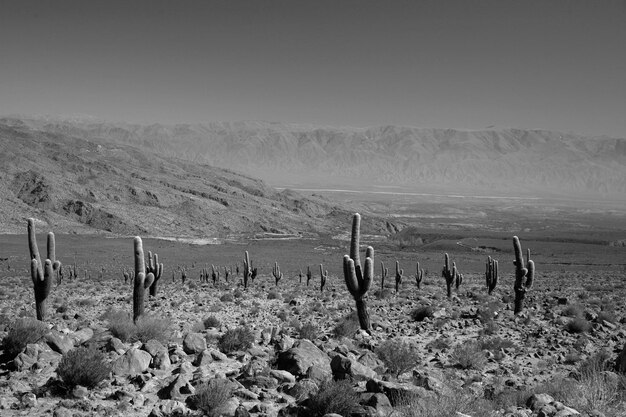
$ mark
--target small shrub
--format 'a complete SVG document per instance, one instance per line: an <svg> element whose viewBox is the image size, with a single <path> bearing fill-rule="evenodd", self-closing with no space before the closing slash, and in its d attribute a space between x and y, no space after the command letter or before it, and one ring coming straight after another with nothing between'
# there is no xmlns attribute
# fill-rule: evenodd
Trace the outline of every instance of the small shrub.
<svg viewBox="0 0 626 417"><path fill-rule="evenodd" d="M497 337L490 338L479 339L479 345L481 350L487 350L493 352L491 353L495 353L503 349L512 348L516 346L514 342Z"/></svg>
<svg viewBox="0 0 626 417"><path fill-rule="evenodd" d="M267 299L271 300L275 299L279 299L280 297L280 296L279 292L275 290L271 290L268 294Z"/></svg>
<svg viewBox="0 0 626 417"><path fill-rule="evenodd" d="M359 396L354 390L351 383L347 380L334 381L328 380L321 383L317 393L309 397L307 404L311 416L322 416L326 414L333 413L343 416L350 416L353 411L359 406Z"/></svg>
<svg viewBox="0 0 626 417"><path fill-rule="evenodd" d="M281 321L285 321L287 320L289 316L289 312L286 310L281 310L277 315L277 316Z"/></svg>
<svg viewBox="0 0 626 417"><path fill-rule="evenodd" d="M581 333L586 333L591 328L591 324L587 320L583 318L573 318L566 324L565 329L570 333L578 334Z"/></svg>
<svg viewBox="0 0 626 417"><path fill-rule="evenodd" d="M376 351L377 354L387 367L389 371L397 377L401 374L415 367L420 362L419 352L416 346L401 340L395 339L389 339L379 345Z"/></svg>
<svg viewBox="0 0 626 417"><path fill-rule="evenodd" d="M220 301L225 302L230 302L234 301L234 297L233 294L229 293L225 293L220 297Z"/></svg>
<svg viewBox="0 0 626 417"><path fill-rule="evenodd" d="M4 354L11 358L16 357L28 344L35 343L41 339L49 330L46 324L37 320L30 318L24 318L16 321L10 329L8 333L2 340L2 347Z"/></svg>
<svg viewBox="0 0 626 417"><path fill-rule="evenodd" d="M225 411L224 408L232 395L233 391L230 381L226 379L218 378L210 380L198 388L192 397L191 400L197 409L202 410L208 417L216 417L220 415Z"/></svg>
<svg viewBox="0 0 626 417"><path fill-rule="evenodd" d="M212 328L218 328L221 326L221 322L214 316L212 315L204 319L203 324L205 329Z"/></svg>
<svg viewBox="0 0 626 417"><path fill-rule="evenodd" d="M420 322L424 320L426 318L432 318L434 315L434 309L430 306L421 306L414 309L411 313L411 318L415 321Z"/></svg>
<svg viewBox="0 0 626 417"><path fill-rule="evenodd" d="M488 320L490 321L485 322L482 329L480 330L479 334L482 336L488 336L493 335L497 333L499 327L497 323L493 320Z"/></svg>
<svg viewBox="0 0 626 417"><path fill-rule="evenodd" d="M463 369L469 369L482 370L482 369L486 363L486 358L481 348L479 343L475 341L468 342L459 344L455 347L450 356L451 361Z"/></svg>
<svg viewBox="0 0 626 417"><path fill-rule="evenodd" d="M67 305L63 304L64 305L61 305L56 308L56 312L62 314L67 312L68 310L68 309Z"/></svg>
<svg viewBox="0 0 626 417"><path fill-rule="evenodd" d="M450 339L446 337L441 336L436 339L430 342L425 346L428 348L441 350L450 348L451 344L451 343Z"/></svg>
<svg viewBox="0 0 626 417"><path fill-rule="evenodd" d="M239 298L243 297L244 294L242 290L238 288L234 291L233 295L235 298Z"/></svg>
<svg viewBox="0 0 626 417"><path fill-rule="evenodd" d="M64 355L61 360L56 371L58 376L63 382L67 388L72 388L77 385L80 385L88 388L92 388L108 377L111 369L103 353L93 348L78 347L78 348L71 350Z"/></svg>
<svg viewBox="0 0 626 417"><path fill-rule="evenodd" d="M77 299L76 304L79 306L93 306L97 304L97 302L95 299L89 298L83 298L78 300Z"/></svg>
<svg viewBox="0 0 626 417"><path fill-rule="evenodd" d="M168 319L149 315L143 315L137 321L135 327L135 334L133 339L145 342L152 339L162 342L167 342L171 337L171 323Z"/></svg>
<svg viewBox="0 0 626 417"><path fill-rule="evenodd" d="M223 353L230 353L239 350L244 350L250 348L254 341L254 335L251 329L246 326L242 326L234 329L230 329L219 338L218 347Z"/></svg>
<svg viewBox="0 0 626 417"><path fill-rule="evenodd" d="M356 312L353 312L342 318L339 322L334 328L333 333L336 338L347 337L352 337L360 328L360 326Z"/></svg>
<svg viewBox="0 0 626 417"><path fill-rule="evenodd" d="M307 323L303 325L302 325L299 330L299 334L300 338L307 339L312 341L316 339L319 332L318 328L315 324L311 323Z"/></svg>
<svg viewBox="0 0 626 417"><path fill-rule="evenodd" d="M609 310L605 310L607 311L602 311L598 313L596 320L598 323L602 323L604 321L614 324L618 321L614 312Z"/></svg>

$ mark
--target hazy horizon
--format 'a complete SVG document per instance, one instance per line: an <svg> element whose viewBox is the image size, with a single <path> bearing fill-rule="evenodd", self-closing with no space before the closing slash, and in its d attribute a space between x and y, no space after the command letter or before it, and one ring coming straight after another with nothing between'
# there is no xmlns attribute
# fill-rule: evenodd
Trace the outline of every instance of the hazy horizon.
<svg viewBox="0 0 626 417"><path fill-rule="evenodd" d="M0 57L0 115L92 116L98 119L143 124L173 124L247 120L359 128L386 125L467 130L516 128L626 137L626 0L612 0L600 2L573 0L540 1L490 0L393 1L381 2L364 0L336 1L190 1L179 3L160 1L0 1Z"/></svg>

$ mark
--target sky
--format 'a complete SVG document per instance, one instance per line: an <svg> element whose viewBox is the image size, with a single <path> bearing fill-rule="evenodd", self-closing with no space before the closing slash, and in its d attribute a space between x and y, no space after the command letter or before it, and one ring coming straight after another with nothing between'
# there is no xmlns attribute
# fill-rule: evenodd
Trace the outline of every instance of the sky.
<svg viewBox="0 0 626 417"><path fill-rule="evenodd" d="M512 127L626 137L626 0L412 0L408 1L386 0L188 0L172 1L0 0L0 115L89 115L99 119L140 123L188 123L218 121L255 120L360 127L391 124L420 127L471 129Z"/></svg>

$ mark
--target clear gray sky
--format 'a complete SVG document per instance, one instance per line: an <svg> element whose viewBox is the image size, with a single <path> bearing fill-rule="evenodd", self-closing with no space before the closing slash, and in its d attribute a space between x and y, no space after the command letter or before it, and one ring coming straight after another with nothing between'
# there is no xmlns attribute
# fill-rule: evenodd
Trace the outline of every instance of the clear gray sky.
<svg viewBox="0 0 626 417"><path fill-rule="evenodd" d="M429 1L361 0L213 0L163 1L157 0L55 1L0 0L0 114L91 115L102 119L147 123L166 123L235 120L260 120L350 126L368 126L384 124L478 129L493 125L500 127L537 128L626 137L626 0L433 0Z"/></svg>

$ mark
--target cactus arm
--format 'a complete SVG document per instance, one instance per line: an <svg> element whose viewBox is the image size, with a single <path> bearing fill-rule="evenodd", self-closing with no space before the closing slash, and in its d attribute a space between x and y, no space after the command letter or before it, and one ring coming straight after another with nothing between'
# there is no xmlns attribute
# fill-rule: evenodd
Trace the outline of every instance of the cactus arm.
<svg viewBox="0 0 626 417"><path fill-rule="evenodd" d="M355 267L357 264L360 268L361 263L360 262L359 248L360 244L360 227L361 217L359 213L355 213L353 217L352 227L352 231L350 249L350 258L354 261Z"/></svg>
<svg viewBox="0 0 626 417"><path fill-rule="evenodd" d="M526 290L530 290L532 287L534 280L535 267L534 262L533 260L528 260L527 269L527 275L526 273L527 278L524 286L525 286Z"/></svg>

